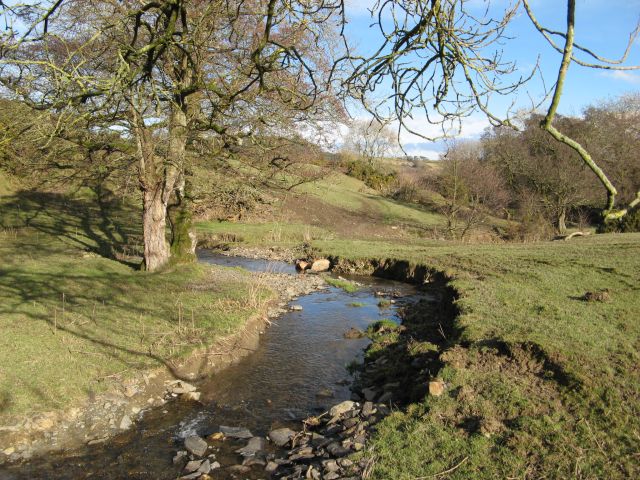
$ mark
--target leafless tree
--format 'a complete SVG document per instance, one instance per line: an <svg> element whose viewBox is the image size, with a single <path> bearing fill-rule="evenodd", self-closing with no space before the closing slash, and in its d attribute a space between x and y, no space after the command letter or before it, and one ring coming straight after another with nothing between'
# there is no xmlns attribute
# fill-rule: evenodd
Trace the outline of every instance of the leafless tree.
<svg viewBox="0 0 640 480"><path fill-rule="evenodd" d="M617 59L608 59L575 41L576 0L566 0L566 27L561 31L551 29L539 23L529 0L514 0L501 10L487 0L484 13L477 14L478 4L469 0L433 0L422 2L407 0L378 0L371 10L373 22L381 34L380 44L372 55L350 57L355 69L346 82L349 89L379 121L397 120L400 128L430 140L454 136L460 132L462 119L476 112L482 112L493 126L517 127L511 116L511 109L500 115L492 108L492 98L499 95L510 97L517 92L537 73L545 80L537 65L527 73L519 74L515 64L504 58L500 43L508 41L505 30L520 8L524 9L534 26L562 57L556 80L549 93L551 100L540 126L557 141L573 149L607 191L607 202L603 212L604 220L620 218L640 203L640 190L624 209L616 209L615 204L618 192L608 176L584 146L557 128L554 123L564 88L567 71L572 63L589 68L613 70L634 70L640 66L625 65L640 28L633 29L623 55ZM418 115L424 116L423 128L416 127ZM543 99L530 105L532 112L547 99ZM436 130L424 128L425 124L440 127Z"/></svg>
<svg viewBox="0 0 640 480"><path fill-rule="evenodd" d="M435 179L435 186L444 199L439 208L440 212L445 216L447 223L447 232L451 238L463 239L474 229L485 223L490 215L501 211L506 207L510 197L498 172L493 166L482 159L482 150L478 142L452 142L447 152L442 159L442 169Z"/></svg>
<svg viewBox="0 0 640 480"><path fill-rule="evenodd" d="M370 121L364 120L354 120L351 124L349 130L343 149L348 152L351 152L372 166L376 164L379 160L394 154L398 151L398 143L392 130L388 127L381 124L374 119Z"/></svg>
<svg viewBox="0 0 640 480"><path fill-rule="evenodd" d="M54 112L59 126L55 134L71 129L86 129L91 132L116 130L135 143L139 185L143 196L144 263L147 270L156 270L167 263L171 253L178 258L192 256L192 236L184 176L186 148L196 131L215 138L221 147L233 147L245 138L276 134L314 115L321 115L330 95L328 77L333 71L328 45L333 37L334 17L340 14L342 4L337 0L317 2L270 0L233 1L213 0L52 0L1 4L0 14L7 27L0 37L0 79L5 90L34 107ZM171 252L165 236L168 209L173 197L177 206Z"/></svg>

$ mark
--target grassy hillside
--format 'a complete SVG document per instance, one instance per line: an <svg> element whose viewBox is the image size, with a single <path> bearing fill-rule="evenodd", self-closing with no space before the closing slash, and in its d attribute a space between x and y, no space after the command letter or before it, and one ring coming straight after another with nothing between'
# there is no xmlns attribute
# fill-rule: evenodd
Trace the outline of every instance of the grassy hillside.
<svg viewBox="0 0 640 480"><path fill-rule="evenodd" d="M452 330L456 334L445 341L439 356L445 367L431 374L442 377L449 385L443 397L431 397L387 418L380 427L372 449L377 457L373 478L402 479L428 478L458 465L446 478L637 478L640 473L638 458L640 419L640 234L597 236L570 242L551 242L527 245L467 246L427 243L414 246L367 241L314 242L319 251L348 258L395 258L426 265L447 274L458 295L458 313ZM585 301L585 293L606 291L602 301Z"/></svg>
<svg viewBox="0 0 640 480"><path fill-rule="evenodd" d="M303 183L291 189L261 188L270 201L269 205L256 207L255 211L249 212L238 222L201 221L198 225L201 232L224 238L234 237L251 244L269 242L280 245L289 245L316 239L344 238L349 239L391 238L401 240L433 235L434 231L440 231L445 223L443 217L418 205L399 202L381 195L376 191L368 187L361 181L338 172L330 172L316 180ZM292 184L299 179L289 177L288 182Z"/></svg>
<svg viewBox="0 0 640 480"><path fill-rule="evenodd" d="M108 388L112 382L140 369L159 366L186 353L205 338L209 341L236 330L255 312L267 293L256 289L247 275L229 269L214 269L198 265L151 274L138 271L132 263L139 239L137 227L140 212L117 201L99 200L89 191L72 194L15 190L15 182L5 182L6 188L0 199L0 389L0 424L10 417L67 406Z"/></svg>

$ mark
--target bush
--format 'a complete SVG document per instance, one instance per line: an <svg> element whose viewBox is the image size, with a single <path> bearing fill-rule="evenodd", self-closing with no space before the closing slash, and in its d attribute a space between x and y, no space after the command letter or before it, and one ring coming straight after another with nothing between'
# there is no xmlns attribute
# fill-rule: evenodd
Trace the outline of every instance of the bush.
<svg viewBox="0 0 640 480"><path fill-rule="evenodd" d="M607 233L616 232L621 233L640 232L640 208L636 208L620 219L601 223L598 228L598 233Z"/></svg>
<svg viewBox="0 0 640 480"><path fill-rule="evenodd" d="M385 191L392 185L396 178L396 174L394 172L386 173L378 169L373 165L360 160L353 160L346 163L346 174L362 181L371 188L381 191Z"/></svg>

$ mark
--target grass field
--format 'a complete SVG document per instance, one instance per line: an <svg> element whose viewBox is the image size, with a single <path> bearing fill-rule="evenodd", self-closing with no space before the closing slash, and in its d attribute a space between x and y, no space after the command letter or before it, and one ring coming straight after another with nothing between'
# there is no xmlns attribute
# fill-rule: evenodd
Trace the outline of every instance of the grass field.
<svg viewBox="0 0 640 480"><path fill-rule="evenodd" d="M456 466L445 478L639 478L640 466L640 234L597 236L570 242L549 242L536 244L467 246L425 243L416 246L371 242L315 242L319 251L352 259L395 258L426 265L447 274L457 294L457 316L454 320L455 337L449 338L440 356L445 366L434 374L443 378L450 386L443 397L431 397L387 418L380 426L372 448L376 459L373 478L386 479L429 478ZM607 290L604 301L585 302L584 293Z"/></svg>
<svg viewBox="0 0 640 480"><path fill-rule="evenodd" d="M466 478L640 478L640 234L598 235L573 240L524 244L464 244L425 239L411 231L401 235L384 227L391 224L437 226L441 219L437 215L378 196L357 180L338 175L296 188L316 199L310 211L331 210L332 217L317 216L313 230L304 224L281 227L276 224L201 224L205 230L238 234L236 241L253 245L273 246L272 230L280 228L289 243L302 240L311 244L319 255L330 255L353 260L396 259L415 265L424 265L445 275L457 295L451 336L439 347L440 370L429 372L431 377L442 377L449 387L443 397L427 397L390 416L379 427L372 447L375 460L373 479ZM603 292L604 301L585 301L587 292ZM426 352L434 347L428 342L421 346L414 339L410 349Z"/></svg>
<svg viewBox="0 0 640 480"><path fill-rule="evenodd" d="M71 195L14 191L0 198L0 344L0 422L28 413L66 407L110 387L111 380L124 377L137 370L160 366L183 355L195 347L237 330L258 308L268 293L255 287L248 276L236 270L208 267L197 265L151 274L138 271L125 254L137 248L136 209L117 204L101 204L87 192Z"/></svg>

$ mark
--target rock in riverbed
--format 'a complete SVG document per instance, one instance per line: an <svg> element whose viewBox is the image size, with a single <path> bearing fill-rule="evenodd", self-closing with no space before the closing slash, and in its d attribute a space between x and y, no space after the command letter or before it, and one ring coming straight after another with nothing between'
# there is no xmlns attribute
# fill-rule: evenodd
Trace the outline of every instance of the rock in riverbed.
<svg viewBox="0 0 640 480"><path fill-rule="evenodd" d="M226 436L228 437L242 439L249 439L253 437L253 434L247 429L242 427L238 427L220 426L219 430Z"/></svg>
<svg viewBox="0 0 640 480"><path fill-rule="evenodd" d="M283 447L288 444L291 439L295 436L296 432L288 428L281 428L271 431L268 435L270 440L279 447Z"/></svg>
<svg viewBox="0 0 640 480"><path fill-rule="evenodd" d="M343 414L357 407L357 403L352 401L345 401L333 406L329 411L329 414L332 418Z"/></svg>
<svg viewBox="0 0 640 480"><path fill-rule="evenodd" d="M208 447L208 445L206 441L197 435L193 435L186 438L184 442L185 448L188 452L196 456L201 457L205 454Z"/></svg>
<svg viewBox="0 0 640 480"><path fill-rule="evenodd" d="M330 261L327 259L319 259L312 262L311 267L311 271L316 272L323 272L329 270L330 266Z"/></svg>
<svg viewBox="0 0 640 480"><path fill-rule="evenodd" d="M254 437L249 440L246 446L235 451L240 454L245 457L251 457L255 455L264 451L266 447L266 440L261 437Z"/></svg>
<svg viewBox="0 0 640 480"><path fill-rule="evenodd" d="M359 339L364 337L366 335L362 331L356 328L352 327L346 332L343 335L345 339Z"/></svg>

